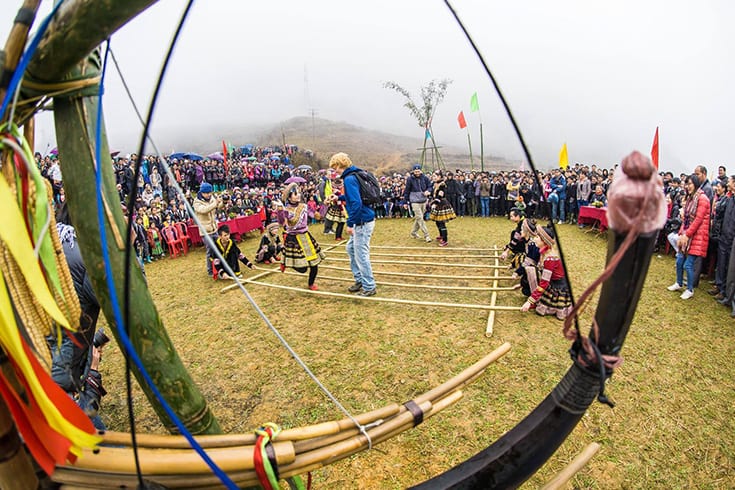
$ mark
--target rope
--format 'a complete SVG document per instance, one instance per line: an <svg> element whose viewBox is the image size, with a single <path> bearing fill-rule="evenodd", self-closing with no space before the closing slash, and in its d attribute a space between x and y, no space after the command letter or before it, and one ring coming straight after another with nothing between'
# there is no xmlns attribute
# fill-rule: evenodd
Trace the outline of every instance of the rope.
<svg viewBox="0 0 735 490"><path fill-rule="evenodd" d="M300 357L270 320L244 286L238 281L236 285L264 323L307 375L334 405L340 411L353 422L355 426L368 439L368 449L372 449L372 443L365 426L359 423L354 417L319 379ZM148 120L144 122L140 117L144 132L138 154L142 156L144 147L142 142L146 140L151 141L152 146L163 165L164 171L176 193L181 199L196 225L201 228L202 224L186 198L185 194L178 184L166 160L147 132L152 114L149 113ZM235 277L234 273L209 236L205 234L202 238L208 248L212 249L215 255L221 262L225 270L231 277ZM134 101L128 91L129 98L137 114L140 114ZM128 208L130 214L134 208L133 204L134 195L133 193ZM139 164L133 179L136 181L139 174ZM129 224L128 233L130 233L131 214L128 218ZM127 281L127 270L126 273L126 295L129 288ZM152 107L155 102L155 94L152 100ZM119 77L123 78L122 72ZM127 259L126 264L131 262Z"/></svg>

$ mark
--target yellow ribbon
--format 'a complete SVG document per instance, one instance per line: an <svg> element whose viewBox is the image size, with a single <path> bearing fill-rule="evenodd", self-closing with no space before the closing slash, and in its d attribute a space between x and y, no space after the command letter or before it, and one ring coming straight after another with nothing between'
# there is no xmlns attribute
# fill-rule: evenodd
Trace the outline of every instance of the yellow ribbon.
<svg viewBox="0 0 735 490"><path fill-rule="evenodd" d="M49 424L52 428L71 442L70 452L80 457L83 447L92 448L101 442L101 437L85 432L68 421L48 397L36 375L23 347L22 342L15 319L3 276L0 274L0 343L5 351L14 361L22 373L35 399Z"/></svg>
<svg viewBox="0 0 735 490"><path fill-rule="evenodd" d="M0 173L0 209L4 210L5 217L4 224L0 229L0 238L8 248L18 265L25 278L28 285L35 298L43 308L55 321L68 329L72 329L69 322L59 308L49 290L38 262L33 251L33 246L27 234L22 216L12 196L12 192L4 176Z"/></svg>

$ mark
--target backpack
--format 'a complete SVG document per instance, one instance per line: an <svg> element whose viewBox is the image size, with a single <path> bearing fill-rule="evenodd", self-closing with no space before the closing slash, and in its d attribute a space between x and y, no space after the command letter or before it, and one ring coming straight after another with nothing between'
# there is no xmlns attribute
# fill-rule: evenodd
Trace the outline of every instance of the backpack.
<svg viewBox="0 0 735 490"><path fill-rule="evenodd" d="M363 205L370 206L378 204L382 204L381 191L377 178L372 174L363 170L357 170L354 174L359 184L361 198Z"/></svg>

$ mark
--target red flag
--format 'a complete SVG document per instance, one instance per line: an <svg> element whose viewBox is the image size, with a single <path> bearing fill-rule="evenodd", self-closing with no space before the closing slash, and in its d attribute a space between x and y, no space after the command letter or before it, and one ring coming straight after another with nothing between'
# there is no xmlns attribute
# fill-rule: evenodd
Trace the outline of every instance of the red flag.
<svg viewBox="0 0 735 490"><path fill-rule="evenodd" d="M659 168L659 129L657 126L656 130L651 151L651 156L654 167L657 169Z"/></svg>
<svg viewBox="0 0 735 490"><path fill-rule="evenodd" d="M459 114L458 117L458 121L460 129L463 129L467 127L466 121L462 110Z"/></svg>
<svg viewBox="0 0 735 490"><path fill-rule="evenodd" d="M225 172L226 174L228 171L228 166L227 159L228 155L227 146L224 140L222 140L223 154L223 164Z"/></svg>

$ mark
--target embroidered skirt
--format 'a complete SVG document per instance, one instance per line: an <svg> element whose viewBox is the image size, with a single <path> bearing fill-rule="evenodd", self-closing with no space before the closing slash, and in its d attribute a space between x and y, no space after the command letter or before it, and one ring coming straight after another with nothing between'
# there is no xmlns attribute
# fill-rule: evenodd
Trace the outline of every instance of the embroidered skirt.
<svg viewBox="0 0 735 490"><path fill-rule="evenodd" d="M572 297L566 279L551 281L548 287L539 300L536 306L536 313L540 315L554 315L561 320L565 319L571 311L572 307Z"/></svg>
<svg viewBox="0 0 735 490"><path fill-rule="evenodd" d="M333 222L347 222L346 214L341 206L330 206L327 210L326 218Z"/></svg>
<svg viewBox="0 0 735 490"><path fill-rule="evenodd" d="M452 220L456 218L455 212L451 205L447 199L443 199L437 204L431 206L430 213L430 219L434 221L444 222Z"/></svg>
<svg viewBox="0 0 735 490"><path fill-rule="evenodd" d="M308 231L303 234L287 234L284 243L283 263L286 267L295 268L304 268L318 265L325 256L318 243Z"/></svg>

